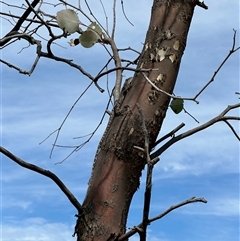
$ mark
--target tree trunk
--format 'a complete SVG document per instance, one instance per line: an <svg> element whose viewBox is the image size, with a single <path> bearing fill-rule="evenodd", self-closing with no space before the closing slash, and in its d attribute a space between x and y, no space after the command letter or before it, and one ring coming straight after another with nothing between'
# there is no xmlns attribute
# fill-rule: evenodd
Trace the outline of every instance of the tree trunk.
<svg viewBox="0 0 240 241"><path fill-rule="evenodd" d="M167 111L170 99L166 94L159 92L150 85L142 73L136 72L132 80L131 86L119 108L115 113L99 145L95 159L87 193L83 203L84 215L79 218L76 226L76 230L78 237L78 241L100 241L113 240L125 233L126 222L130 204L133 196L139 185L139 178L146 163L145 154L133 146L144 147L144 134L142 128L142 122L136 105L138 102L142 110L149 136L150 149L154 143L160 130ZM174 88L181 60L186 44L186 40L194 9L197 1L193 0L155 0L153 4L150 23L145 42L138 64L138 69L153 69L145 73L148 78L159 88L171 94Z"/></svg>

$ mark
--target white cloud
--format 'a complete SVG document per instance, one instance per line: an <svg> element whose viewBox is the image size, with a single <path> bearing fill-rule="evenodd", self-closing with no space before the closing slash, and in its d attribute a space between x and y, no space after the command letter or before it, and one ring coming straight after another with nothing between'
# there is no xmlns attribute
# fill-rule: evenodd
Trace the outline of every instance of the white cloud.
<svg viewBox="0 0 240 241"><path fill-rule="evenodd" d="M210 197L208 198L208 202L207 204L202 206L201 209L197 209L193 207L188 206L190 207L181 210L182 213L194 215L205 215L222 216L229 217L233 216L238 217L240 213L240 208L239 199L238 197L234 197L230 198L231 197L225 197L219 196L217 197Z"/></svg>
<svg viewBox="0 0 240 241"><path fill-rule="evenodd" d="M74 229L69 225L62 223L50 223L45 220L41 218L35 217L37 218L24 219L21 223L9 224L3 224L2 228L3 232L2 233L2 237L4 241L60 241L58 240L70 241L75 240L75 239L71 237Z"/></svg>
<svg viewBox="0 0 240 241"><path fill-rule="evenodd" d="M5 195L4 200L2 203L2 204L1 208L3 209L16 207L14 208L22 208L20 209L27 210L29 208L32 203L33 202L22 200L18 197L18 198L17 202L16 199L15 199L11 196L6 197ZM6 202L5 200L6 198Z"/></svg>

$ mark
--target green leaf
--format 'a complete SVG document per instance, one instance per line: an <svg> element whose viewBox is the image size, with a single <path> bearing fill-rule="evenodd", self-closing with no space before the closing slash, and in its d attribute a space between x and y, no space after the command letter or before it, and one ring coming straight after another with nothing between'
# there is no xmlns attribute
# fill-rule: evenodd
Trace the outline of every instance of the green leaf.
<svg viewBox="0 0 240 241"><path fill-rule="evenodd" d="M75 11L74 11L70 9L66 9L58 12L56 18L59 26L65 33L69 33L70 34L78 31L79 29L79 27L80 21Z"/></svg>
<svg viewBox="0 0 240 241"><path fill-rule="evenodd" d="M98 41L99 37L96 33L91 30L87 30L83 32L79 38L79 40L83 47L88 48L92 47L97 41Z"/></svg>
<svg viewBox="0 0 240 241"><path fill-rule="evenodd" d="M91 30L98 34L100 37L102 34L102 30L99 25L95 22L92 22L88 27L87 31L88 30Z"/></svg>
<svg viewBox="0 0 240 241"><path fill-rule="evenodd" d="M171 102L170 106L173 111L175 114L179 114L183 109L184 105L184 100L182 99L173 99Z"/></svg>

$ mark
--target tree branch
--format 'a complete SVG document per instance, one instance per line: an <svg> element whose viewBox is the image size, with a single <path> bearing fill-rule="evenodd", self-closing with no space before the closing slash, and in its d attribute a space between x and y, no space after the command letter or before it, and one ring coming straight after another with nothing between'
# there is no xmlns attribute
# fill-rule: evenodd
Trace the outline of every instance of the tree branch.
<svg viewBox="0 0 240 241"><path fill-rule="evenodd" d="M240 117L234 116L225 116L230 110L235 109L240 107L240 103L233 105L229 105L224 111L214 118L203 124L197 127L183 133L179 135L174 137L157 150L150 155L151 158L154 158L161 155L162 153L172 145L180 140L185 138L196 133L205 129L218 122L222 121L226 122L228 120L240 120ZM236 132L234 132L234 135L236 135ZM237 134L237 138L239 139L239 137ZM232 128L231 128L232 130L234 129Z"/></svg>
<svg viewBox="0 0 240 241"><path fill-rule="evenodd" d="M206 6L204 2L205 1L199 2L201 1L197 1L196 5L203 8L207 10L208 8L207 4Z"/></svg>
<svg viewBox="0 0 240 241"><path fill-rule="evenodd" d="M14 34L18 32L23 23L27 18L32 11L32 8L35 8L40 1L41 0L34 0L31 5L31 6L28 7L21 17L13 28L3 39L0 43L0 46L3 46L8 43L11 39L5 38L6 37L12 35L13 32Z"/></svg>
<svg viewBox="0 0 240 241"><path fill-rule="evenodd" d="M140 116L142 124L142 127L145 139L143 152L144 152L146 157L147 167L146 184L144 196L144 204L143 211L142 224L141 228L139 232L140 237L140 241L146 241L147 228L149 220L149 214L151 201L152 183L152 175L154 164L160 160L157 156L156 158L152 160L150 159L149 150L149 139L148 132L146 126L145 121L140 105L137 103L136 105L138 109ZM140 149L141 151L141 148L137 148Z"/></svg>
<svg viewBox="0 0 240 241"><path fill-rule="evenodd" d="M182 206L192 203L201 202L206 204L207 202L208 201L203 198L199 198L193 197L191 198L186 200L182 202L175 205L173 205L165 211L162 213L150 219L149 220L149 224L154 221L158 220L162 218L169 213L174 210Z"/></svg>
<svg viewBox="0 0 240 241"><path fill-rule="evenodd" d="M173 137L175 133L185 126L184 122L183 124L182 122L181 124L167 134L165 135L155 142L153 147L157 146L157 145L166 139L170 137Z"/></svg>
<svg viewBox="0 0 240 241"><path fill-rule="evenodd" d="M190 100L196 102L198 104L200 103L195 99L197 98L193 98L181 97L170 94L167 92L159 88L149 79L145 73L142 73L144 77L153 88L162 93L163 93L168 96L172 98L177 99Z"/></svg>
<svg viewBox="0 0 240 241"><path fill-rule="evenodd" d="M83 212L82 206L75 197L65 185L55 174L48 170L43 169L33 164L26 162L14 155L6 149L1 146L0 147L0 151L1 153L9 158L19 165L27 169L31 170L49 178L57 184L57 185L67 197L69 200L78 211L78 214L82 214Z"/></svg>
<svg viewBox="0 0 240 241"><path fill-rule="evenodd" d="M121 70L122 73L125 69L126 70L134 72L147 72L156 70L160 70L156 68L157 69L137 69L129 67L125 67L121 66L119 67L112 68L106 71L99 74L95 77L93 81L96 82L102 77L103 77L103 76L115 71Z"/></svg>
<svg viewBox="0 0 240 241"><path fill-rule="evenodd" d="M214 73L210 80L206 83L204 87L197 93L193 99L195 99L196 100L201 93L213 82L216 76L225 63L232 54L240 49L240 47L235 48L236 40L236 33L237 31L233 29L234 33L233 38L233 44L231 49L228 54L222 62L218 68Z"/></svg>
<svg viewBox="0 0 240 241"><path fill-rule="evenodd" d="M208 201L203 198L197 198L193 197L191 198L186 200L182 202L175 205L173 205L167 209L167 210L160 214L154 217L149 219L149 221L148 225L152 222L162 218L169 213L174 210L181 207L186 205L189 204L198 202L207 203L207 202ZM128 232L123 235L116 240L118 241L123 241L132 236L138 232L141 232L143 223L140 223L140 224L134 227Z"/></svg>

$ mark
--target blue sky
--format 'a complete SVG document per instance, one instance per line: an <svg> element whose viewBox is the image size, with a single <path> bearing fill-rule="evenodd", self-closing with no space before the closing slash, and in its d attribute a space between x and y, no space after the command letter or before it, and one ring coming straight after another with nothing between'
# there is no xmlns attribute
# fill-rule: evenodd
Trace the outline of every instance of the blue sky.
<svg viewBox="0 0 240 241"><path fill-rule="evenodd" d="M164 211L169 207L193 196L202 197L208 200L207 204L191 204L174 211L162 219L150 225L148 231L148 241L174 241L178 240L193 241L230 241L239 240L239 143L225 123L219 123L204 131L181 141L170 148L161 156L161 160L154 170L152 200L150 216L154 216ZM49 156L55 135L39 145L50 133L57 129L74 102L90 82L77 71L61 63L42 58L31 77L23 75L1 64L1 145L24 160L36 164L57 174L78 199L81 203L84 198L95 152L106 124L106 119L90 142L60 165L55 163L63 160L69 153L70 149L56 147L50 160ZM76 211L54 183L45 177L22 168L1 154L1 203L2 241L35 241L76 240L71 237L74 228ZM239 31L239 1L219 1L209 0L205 3L210 7L207 11L197 7L193 19L174 94L186 97L194 96L209 79L232 47L233 28ZM222 112L228 105L237 103L239 99L234 93L239 90L239 53L235 53L224 66L214 81L199 98L200 104L185 102L186 109L202 124ZM73 139L90 133L96 128L103 113L108 99L107 90L102 94L93 85L76 106L61 131L58 144L63 145L79 145L83 139ZM134 23L134 28L123 17L119 3L116 41L119 48L132 47L141 51L149 21L151 5L148 1L139 1L137 5L133 0L125 2L125 11L130 21ZM108 57L101 46L95 46L91 49L85 49L80 46L71 49L67 42L78 35L74 35L59 41L62 47L54 46L55 53L73 60L94 75L101 69ZM12 62L22 68L29 69L35 56L35 48L31 47L19 52L27 44L20 40L2 51L1 56L4 60ZM181 131L186 131L199 125L184 112L177 115L169 111L160 134L161 137L183 122L187 125ZM145 175L143 171L142 183L133 200L127 227L131 228L141 222ZM89 1L98 18L105 24L104 15L99 4ZM5 35L11 27L8 22L2 19L1 36ZM110 21L111 21L111 6L107 1L103 1ZM106 89L106 77L99 81L100 86ZM122 58L134 58L134 54L125 52ZM239 134L239 123L232 122L233 125ZM110 86L114 79L114 75L109 75ZM138 241L138 236L130 238L131 241ZM89 24L86 20L79 15L82 22ZM233 111L231 115L239 115L239 111ZM2 11L9 10L2 4ZM239 32L236 40L239 47ZM75 5L79 1L68 1ZM24 1L11 1L19 4ZM126 72L126 78L132 75ZM49 6L48 10L55 14Z"/></svg>

